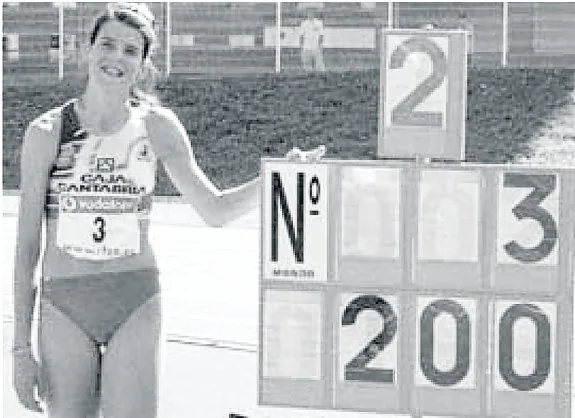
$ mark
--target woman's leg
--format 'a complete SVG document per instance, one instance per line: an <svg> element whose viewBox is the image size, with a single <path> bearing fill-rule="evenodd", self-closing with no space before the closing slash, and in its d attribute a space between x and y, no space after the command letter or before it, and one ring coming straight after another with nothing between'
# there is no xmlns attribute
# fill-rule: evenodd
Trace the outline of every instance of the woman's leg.
<svg viewBox="0 0 575 418"><path fill-rule="evenodd" d="M101 408L104 418L156 418L158 407L158 381L160 361L159 357L161 322L161 300L159 292L136 309L126 321L116 331L110 341L102 358L101 401Z"/></svg>
<svg viewBox="0 0 575 418"><path fill-rule="evenodd" d="M97 386L99 366L99 351L95 342L70 318L47 300L42 300L40 311L39 340L39 354L43 383L45 387L45 398L49 418L62 418L95 417L98 409L98 395Z"/></svg>

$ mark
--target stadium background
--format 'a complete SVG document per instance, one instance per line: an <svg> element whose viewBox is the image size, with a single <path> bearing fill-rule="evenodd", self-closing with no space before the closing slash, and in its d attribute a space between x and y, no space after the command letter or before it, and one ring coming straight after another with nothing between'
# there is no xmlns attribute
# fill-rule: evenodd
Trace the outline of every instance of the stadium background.
<svg viewBox="0 0 575 418"><path fill-rule="evenodd" d="M531 66L565 66L575 62L575 51L570 40L575 36L575 3L569 3L419 3L328 3L311 4L321 15L330 33L326 35L326 64L329 70L351 70L378 68L376 30L389 24L397 28L412 28L431 23L440 28L464 28L472 31L472 66L495 68L502 65L502 55L506 54L507 64L512 67ZM167 48L171 53L171 74L249 74L269 72L275 69L275 30L277 7L275 3L149 3L156 17L160 38L160 46L156 58L157 67L165 72ZM50 2L16 4L4 3L4 52L13 52L16 46L6 41L10 34L18 34L19 57L15 60L7 53L4 57L4 71L9 81L15 75L29 74L58 76L58 55L51 52L58 49L59 9ZM101 9L102 3L72 3L63 9L65 64L65 75L78 69L80 46L95 14ZM286 71L299 69L299 57L289 29L299 25L305 14L308 3L281 3L281 20L284 31L281 70ZM337 35L337 28L346 28L345 39Z"/></svg>
<svg viewBox="0 0 575 418"><path fill-rule="evenodd" d="M261 155L283 155L291 146L308 147L327 144L329 158L375 158L377 131L377 102L379 86L378 31L383 27L413 28L432 23L438 28L463 28L470 31L466 136L468 161L496 163L524 160L569 163L575 161L574 133L568 121L572 106L575 24L575 3L281 3L282 48L279 75L276 71L275 27L277 3L231 3L169 3L148 3L156 16L160 44L154 62L163 75L158 92L162 101L177 113L189 133L199 163L220 187L232 186L256 174ZM59 81L59 8L50 2L3 3L3 188L18 189L21 139L26 125L36 116L81 92L84 82L80 51L94 16L104 7L102 3L68 3L62 10L63 34L63 81ZM318 10L327 30L324 55L328 72L324 74L303 74L294 29L299 25L310 5ZM177 193L161 170L157 193L165 196ZM167 77L166 55L171 56Z"/></svg>
<svg viewBox="0 0 575 418"><path fill-rule="evenodd" d="M261 155L281 155L294 145L305 148L327 143L329 158L374 158L377 144L377 108L379 81L377 36L373 47L325 48L327 74L302 74L297 47L282 47L280 74L275 73L275 48L265 44L266 27L275 26L275 3L172 3L171 8L171 74L159 86L160 99L177 113L189 134L200 165L219 187L233 186L257 173ZM468 85L466 132L466 160L486 163L531 162L573 164L575 160L573 77L575 26L575 3L508 3L505 23L503 3L401 3L392 4L394 27L417 27L432 22L439 28L473 28ZM161 416L180 416L191 407L201 416L222 416L205 413L247 411L254 398L256 357L257 307L245 302L257 294L257 260L253 255L258 243L255 215L236 229L206 230L179 205L157 204L155 227L166 298L169 341L190 341L197 345L169 344L164 404L176 413ZM24 128L34 117L81 92L80 47L93 18L103 4L77 3L75 8L64 8L64 81L59 81L57 56L59 12L51 3L20 3L17 7L3 2L3 199L5 250L3 261L5 277L11 276L17 200L6 198L18 189L20 150ZM321 12L326 26L377 30L388 23L389 4L324 3ZM157 17L161 45L154 63L166 73L166 4L150 3ZM282 27L297 27L305 13L297 3L282 3ZM4 372L5 416L14 416L21 411L10 388L10 372ZM10 286L4 286L4 335L10 335L12 305ZM167 195L176 193L162 171L156 194ZM184 387L201 387L217 396L192 396L182 393ZM14 53L8 34L19 34L18 55ZM4 364L9 369L9 343L5 337ZM235 347L229 351L202 349L202 343L209 347ZM210 281L187 280L209 274ZM183 370L196 370L183 382ZM311 416L308 410L299 415L290 410L288 416ZM223 363L222 373L210 366ZM213 381L199 381L202 376L213 376ZM226 262L222 264L219 254L226 254Z"/></svg>

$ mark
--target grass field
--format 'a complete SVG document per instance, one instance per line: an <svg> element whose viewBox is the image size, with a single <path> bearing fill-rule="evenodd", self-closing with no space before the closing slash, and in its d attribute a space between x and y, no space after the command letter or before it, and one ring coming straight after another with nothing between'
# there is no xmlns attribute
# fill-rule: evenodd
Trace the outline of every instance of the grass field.
<svg viewBox="0 0 575 418"><path fill-rule="evenodd" d="M371 71L288 77L272 75L247 78L233 78L218 80L201 80L171 79L159 87L159 95L163 103L173 109L181 119L191 139L198 162L219 187L230 187L254 176L258 170L260 156L281 156L292 147L308 148L323 144L328 146L327 158L358 159L376 158L379 71ZM494 163L533 161L540 163L575 163L575 127L572 121L574 83L572 70L499 69L495 70L470 69L468 75L468 91L466 133L466 159L473 162ZM69 81L56 86L5 87L3 91L3 183L4 189L17 189L19 184L19 161L22 136L26 126L34 117L82 92L82 83ZM178 194L161 169L156 194L161 195Z"/></svg>

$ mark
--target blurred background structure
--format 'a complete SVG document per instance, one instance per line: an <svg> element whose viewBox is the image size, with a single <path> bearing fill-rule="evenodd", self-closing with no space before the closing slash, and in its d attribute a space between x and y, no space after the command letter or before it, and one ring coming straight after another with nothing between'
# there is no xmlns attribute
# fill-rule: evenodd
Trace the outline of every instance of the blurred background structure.
<svg viewBox="0 0 575 418"><path fill-rule="evenodd" d="M179 3L159 2L148 4L156 16L160 43L155 59L156 66L165 75L210 76L300 72L300 25L310 7L315 9L316 17L323 21L323 53L327 71L338 71L374 69L379 67L379 42L378 31L385 27L404 28L419 28L430 25L438 29L464 29L469 31L470 66L478 68L519 67L572 67L575 63L575 3L533 3L529 2L503 3L382 3L378 2L362 3L255 3ZM94 17L103 7L103 3L61 2L3 2L3 63L5 84L53 81L78 74L81 63L81 49Z"/></svg>

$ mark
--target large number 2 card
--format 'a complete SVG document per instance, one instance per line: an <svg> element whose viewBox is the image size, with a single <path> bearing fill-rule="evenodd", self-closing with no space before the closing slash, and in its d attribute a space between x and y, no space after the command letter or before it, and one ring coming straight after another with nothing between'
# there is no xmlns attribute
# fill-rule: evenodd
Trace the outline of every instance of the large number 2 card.
<svg viewBox="0 0 575 418"><path fill-rule="evenodd" d="M448 80L447 73L447 64L449 56L448 38L444 36L425 37L421 36L398 35L387 37L387 48L389 72L386 79L385 88L388 106L384 111L385 125L390 126L405 126L434 127L446 131L447 95Z"/></svg>
<svg viewBox="0 0 575 418"><path fill-rule="evenodd" d="M398 353L399 339L399 322L400 324L398 297L394 295L367 293L344 293L340 295L339 308L337 363L336 386L336 408L347 408L397 412L400 408L398 375L400 366Z"/></svg>
<svg viewBox="0 0 575 418"><path fill-rule="evenodd" d="M419 30L395 29L386 29L383 33L381 58L380 95L380 115L378 153L379 157L413 157L417 155L447 159L463 160L465 148L465 132L464 128L466 95L466 54L465 31L436 31L432 34Z"/></svg>
<svg viewBox="0 0 575 418"><path fill-rule="evenodd" d="M340 305L341 323L339 345L339 380L344 381L356 381L395 385L397 380L397 328L397 298L392 296L351 294L344 294Z"/></svg>

